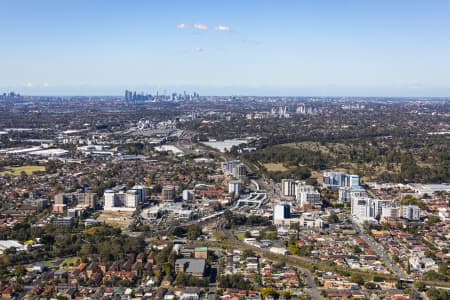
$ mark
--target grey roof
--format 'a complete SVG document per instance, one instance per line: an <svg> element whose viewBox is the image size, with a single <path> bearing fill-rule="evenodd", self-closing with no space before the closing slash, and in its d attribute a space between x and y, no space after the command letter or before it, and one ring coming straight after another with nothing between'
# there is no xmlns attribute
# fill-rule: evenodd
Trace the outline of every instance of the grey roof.
<svg viewBox="0 0 450 300"><path fill-rule="evenodd" d="M177 265L182 264L187 264L187 266L185 270L186 273L203 274L205 270L206 263L204 259L177 259L176 262Z"/></svg>

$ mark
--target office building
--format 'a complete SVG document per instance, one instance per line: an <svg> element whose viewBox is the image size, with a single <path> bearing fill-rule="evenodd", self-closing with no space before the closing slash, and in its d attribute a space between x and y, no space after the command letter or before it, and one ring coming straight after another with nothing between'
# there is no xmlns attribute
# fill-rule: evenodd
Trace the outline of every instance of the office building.
<svg viewBox="0 0 450 300"><path fill-rule="evenodd" d="M294 222L298 222L298 217L297 219L291 218L290 207L290 205L286 203L281 203L274 206L273 221L274 225L279 226L283 226L281 227L288 226Z"/></svg>
<svg viewBox="0 0 450 300"><path fill-rule="evenodd" d="M344 186L344 178L345 174L341 172L324 172L323 177L323 185L328 188L339 187Z"/></svg>
<svg viewBox="0 0 450 300"><path fill-rule="evenodd" d="M183 190L182 195L183 202L184 201L190 201L194 200L195 194L194 190Z"/></svg>
<svg viewBox="0 0 450 300"><path fill-rule="evenodd" d="M242 163L238 160L234 160L232 161L227 161L222 163L222 169L225 174L230 175L238 179L244 178L247 174L247 170L245 164Z"/></svg>
<svg viewBox="0 0 450 300"><path fill-rule="evenodd" d="M242 190L242 182L239 180L233 180L228 183L228 193L231 194L236 195L234 196L239 196Z"/></svg>
<svg viewBox="0 0 450 300"><path fill-rule="evenodd" d="M275 205L274 210L274 219L286 219L290 218L290 205L286 203L283 203Z"/></svg>
<svg viewBox="0 0 450 300"><path fill-rule="evenodd" d="M321 201L321 197L320 192L317 191L313 186L309 185L298 184L296 188L296 199L299 204L300 207L309 206L319 206L322 204Z"/></svg>
<svg viewBox="0 0 450 300"><path fill-rule="evenodd" d="M340 172L324 172L323 177L323 183L324 187L329 188L350 187L356 188L360 186L360 176L358 175L351 174L351 175Z"/></svg>
<svg viewBox="0 0 450 300"><path fill-rule="evenodd" d="M317 191L303 191L298 194L299 196L298 202L299 202L300 207L311 206L321 206L322 202L321 201L321 196L319 192Z"/></svg>
<svg viewBox="0 0 450 300"><path fill-rule="evenodd" d="M361 187L340 187L339 190L339 197L338 199L339 203L350 203L352 198L362 198L367 197L367 191Z"/></svg>
<svg viewBox="0 0 450 300"><path fill-rule="evenodd" d="M205 259L183 258L181 259L177 259L175 262L175 271L177 274L180 273L186 273L191 275L195 277L203 277L205 273L206 267L206 263Z"/></svg>
<svg viewBox="0 0 450 300"><path fill-rule="evenodd" d="M222 163L222 169L225 174L232 175L233 173L233 169L238 166L238 165L242 163L238 160L235 160L231 161L227 161Z"/></svg>
<svg viewBox="0 0 450 300"><path fill-rule="evenodd" d="M137 191L138 199L138 204L140 205L144 203L146 201L147 197L147 187L143 185L136 185L132 187L132 189Z"/></svg>
<svg viewBox="0 0 450 300"><path fill-rule="evenodd" d="M396 220L400 218L401 214L401 208L393 205L394 206L386 206L382 207L382 220Z"/></svg>
<svg viewBox="0 0 450 300"><path fill-rule="evenodd" d="M356 188L360 186L360 176L358 175L345 175L344 179L344 183L346 187L349 187Z"/></svg>
<svg viewBox="0 0 450 300"><path fill-rule="evenodd" d="M411 221L419 221L420 219L420 209L418 206L414 205L410 205L406 206L403 206L402 209L402 214L403 218L404 218Z"/></svg>
<svg viewBox="0 0 450 300"><path fill-rule="evenodd" d="M356 198L352 199L351 206L351 213L354 218L358 222L362 223L366 221L370 221L375 222L383 217L392 216L392 210L389 208L395 207L395 203L391 200L387 200L375 199L366 197L364 198Z"/></svg>
<svg viewBox="0 0 450 300"><path fill-rule="evenodd" d="M282 191L282 195L286 197L292 197L296 195L296 186L297 184L295 180L293 179L282 179L281 183Z"/></svg>
<svg viewBox="0 0 450 300"><path fill-rule="evenodd" d="M105 190L104 193L104 210L107 210L115 207L116 205L116 198L115 193L111 190Z"/></svg>
<svg viewBox="0 0 450 300"><path fill-rule="evenodd" d="M140 195L137 190L131 189L126 192L126 195L125 206L131 208L135 208L138 206Z"/></svg>
<svg viewBox="0 0 450 300"><path fill-rule="evenodd" d="M90 208L95 208L96 206L97 199L97 195L96 193L86 192L88 193L84 193L83 202L84 203L78 203L80 206L80 204L86 206Z"/></svg>
<svg viewBox="0 0 450 300"><path fill-rule="evenodd" d="M54 196L55 204L77 205L91 208L95 208L97 197L98 196L94 193L89 192L83 193L75 192L77 193L60 193Z"/></svg>
<svg viewBox="0 0 450 300"><path fill-rule="evenodd" d="M175 187L173 186L164 186L162 189L161 197L161 201L164 202L173 202L175 198Z"/></svg>
<svg viewBox="0 0 450 300"><path fill-rule="evenodd" d="M233 171L232 175L236 178L240 179L245 177L246 175L247 177L247 169L245 165L245 164L240 163L242 164L240 164L233 168Z"/></svg>
<svg viewBox="0 0 450 300"><path fill-rule="evenodd" d="M131 189L125 192L123 189L114 188L110 189L104 191L104 210L115 211L132 211L136 209L139 205L140 201L139 202L140 196L140 191L135 189Z"/></svg>

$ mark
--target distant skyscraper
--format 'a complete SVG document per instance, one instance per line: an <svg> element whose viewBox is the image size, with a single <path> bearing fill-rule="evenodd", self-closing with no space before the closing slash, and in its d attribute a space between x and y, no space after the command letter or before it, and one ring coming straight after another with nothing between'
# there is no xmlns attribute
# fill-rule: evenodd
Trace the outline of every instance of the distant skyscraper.
<svg viewBox="0 0 450 300"><path fill-rule="evenodd" d="M127 102L132 100L132 92L128 90L125 90L125 101Z"/></svg>

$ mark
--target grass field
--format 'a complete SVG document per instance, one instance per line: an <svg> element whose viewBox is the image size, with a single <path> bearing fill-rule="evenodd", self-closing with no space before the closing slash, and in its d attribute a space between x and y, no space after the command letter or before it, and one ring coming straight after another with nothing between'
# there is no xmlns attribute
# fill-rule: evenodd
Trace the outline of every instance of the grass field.
<svg viewBox="0 0 450 300"><path fill-rule="evenodd" d="M78 257L73 257L66 259L62 264L63 268L66 269L71 269L77 266L78 265L77 262L81 259Z"/></svg>
<svg viewBox="0 0 450 300"><path fill-rule="evenodd" d="M46 170L45 166L36 166L28 165L30 166L12 167L7 167L3 168L6 170L0 172L0 175L8 174L16 176L18 176L23 172L24 172L28 175L32 175L33 172L38 171L44 171Z"/></svg>
<svg viewBox="0 0 450 300"><path fill-rule="evenodd" d="M266 163L262 165L268 170L266 171L273 172L284 172L289 170L285 167L284 167L282 163Z"/></svg>
<svg viewBox="0 0 450 300"><path fill-rule="evenodd" d="M299 143L293 143L281 144L281 146L286 146L292 148L301 150L302 149L306 149L314 151L319 151L323 153L329 154L330 153L329 149L325 146L319 144L321 143L313 142L301 142Z"/></svg>
<svg viewBox="0 0 450 300"><path fill-rule="evenodd" d="M235 234L238 239L242 241L246 238L245 235L246 237L246 233L244 232L240 232Z"/></svg>

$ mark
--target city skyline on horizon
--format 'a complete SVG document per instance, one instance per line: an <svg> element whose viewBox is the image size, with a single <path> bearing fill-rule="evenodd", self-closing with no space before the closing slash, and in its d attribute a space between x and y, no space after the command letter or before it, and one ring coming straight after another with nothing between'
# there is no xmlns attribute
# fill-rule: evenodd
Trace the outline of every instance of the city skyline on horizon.
<svg viewBox="0 0 450 300"><path fill-rule="evenodd" d="M220 87L200 87L196 86L180 87L150 87L122 86L119 88L114 87L89 89L91 88L81 87L73 87L58 89L32 89L16 87L0 89L0 94L14 93L26 97L90 97L124 97L124 91L129 90L140 94L156 96L156 94L169 96L172 94L181 94L185 93L190 94L196 93L203 97L273 97L300 98L304 97L331 98L409 98L437 98L450 99L450 94L430 94L426 93L416 94L407 94L395 93L375 94L381 89L375 88L372 89L373 93L366 92L371 89L363 88L359 89L357 93L347 93L343 92L331 93L321 93L316 91L323 91L323 88L318 89L278 88L268 88L254 87L250 88Z"/></svg>
<svg viewBox="0 0 450 300"><path fill-rule="evenodd" d="M267 1L230 2L215 4L205 1L188 2L180 1L149 2L136 0L125 3L83 0L74 2L49 0L34 2L19 0L14 2L0 1L0 32L3 42L0 51L2 72L0 76L0 92L15 91L25 95L122 95L124 89L131 88L149 93L158 89L178 92L195 91L203 95L302 96L421 97L450 97L450 29L450 20L446 17L450 12L450 4L446 1L435 1L432 6L423 1L380 1L368 3L352 0L336 3L332 1L286 1L278 4Z"/></svg>

